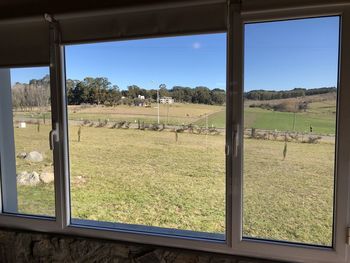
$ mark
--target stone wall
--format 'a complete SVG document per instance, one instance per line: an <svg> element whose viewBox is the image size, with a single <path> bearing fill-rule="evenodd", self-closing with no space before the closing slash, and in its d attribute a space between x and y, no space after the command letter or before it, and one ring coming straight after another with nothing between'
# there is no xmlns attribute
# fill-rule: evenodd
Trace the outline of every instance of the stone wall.
<svg viewBox="0 0 350 263"><path fill-rule="evenodd" d="M13 262L19 263L24 262L79 262L83 263L94 262L132 263L264 263L274 263L271 261L245 258L193 251L151 246L108 241L75 237L17 231L5 230L0 230L0 262L12 263Z"/></svg>

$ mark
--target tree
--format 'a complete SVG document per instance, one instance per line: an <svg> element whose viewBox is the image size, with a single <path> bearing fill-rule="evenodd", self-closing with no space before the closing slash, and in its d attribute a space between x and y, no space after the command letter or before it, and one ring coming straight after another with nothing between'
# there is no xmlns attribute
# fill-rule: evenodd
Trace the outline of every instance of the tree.
<svg viewBox="0 0 350 263"><path fill-rule="evenodd" d="M213 104L216 104L221 105L225 103L226 99L226 95L225 90L219 89L213 89L211 92L211 99Z"/></svg>
<svg viewBox="0 0 350 263"><path fill-rule="evenodd" d="M194 93L192 98L192 102L194 103L207 104L212 104L211 96L209 88L201 86L194 88Z"/></svg>
<svg viewBox="0 0 350 263"><path fill-rule="evenodd" d="M128 89L127 96L128 97L132 99L134 99L138 97L139 94L140 96L141 91L140 87L139 87L136 85L130 85L132 86L128 86L127 89Z"/></svg>
<svg viewBox="0 0 350 263"><path fill-rule="evenodd" d="M159 96L162 97L166 97L170 96L170 94L166 88L166 86L162 84L160 88L159 89Z"/></svg>
<svg viewBox="0 0 350 263"><path fill-rule="evenodd" d="M108 89L109 89L111 84L106 77L102 77L94 78L88 77L84 79L85 85L88 87L89 91L89 102L92 104L96 104L98 105L104 103L106 94Z"/></svg>
<svg viewBox="0 0 350 263"><path fill-rule="evenodd" d="M179 86L174 86L172 90L170 90L170 92L172 96L175 100L175 101L180 102L184 102L185 98L185 92L183 87Z"/></svg>

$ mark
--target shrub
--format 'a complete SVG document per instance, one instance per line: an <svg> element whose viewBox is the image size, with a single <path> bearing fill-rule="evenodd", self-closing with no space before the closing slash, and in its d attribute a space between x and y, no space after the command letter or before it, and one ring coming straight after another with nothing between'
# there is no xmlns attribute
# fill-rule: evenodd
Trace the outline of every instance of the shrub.
<svg viewBox="0 0 350 263"><path fill-rule="evenodd" d="M101 121L99 120L96 126L96 128L99 128L107 126L108 122L108 120Z"/></svg>

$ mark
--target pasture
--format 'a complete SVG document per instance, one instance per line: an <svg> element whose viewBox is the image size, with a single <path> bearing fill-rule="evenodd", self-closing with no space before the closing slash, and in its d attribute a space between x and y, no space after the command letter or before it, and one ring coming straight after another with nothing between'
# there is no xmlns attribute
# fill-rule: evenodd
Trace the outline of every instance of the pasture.
<svg viewBox="0 0 350 263"><path fill-rule="evenodd" d="M244 128L252 128L268 130L293 131L304 133L309 133L311 125L314 134L325 135L335 135L336 105L335 99L333 100L319 101L310 103L308 109L304 112L299 112L295 113L291 112L283 112L270 110L259 108L253 108L249 107L250 102L246 103L244 110ZM222 129L225 125L226 111L221 110L208 115L208 124ZM203 127L206 123L205 118L201 118L194 123Z"/></svg>
<svg viewBox="0 0 350 263"><path fill-rule="evenodd" d="M156 123L158 109L153 106L149 108L123 105L111 107L84 105L68 107L70 168L71 210L73 218L146 225L214 233L225 233L225 134L222 129L218 135L197 134L188 132L173 132L183 125L193 124L199 127L225 128L225 106L177 104L160 105L160 123L168 125L165 131L139 130L135 122ZM330 245L332 240L334 140L324 140L316 144L291 141L286 147L283 140L266 140L251 138L247 132L244 139L244 166L243 231L246 236L323 245ZM244 110L245 127L265 130L292 131L309 134L312 125L312 134L331 135L335 133L335 97L319 95L309 102L308 109L296 113L275 111L250 106L253 102L246 102ZM14 112L15 123L20 120L28 122L27 129L15 128L16 153L36 151L44 154L44 161L36 164L17 157L17 173L25 171L42 173L52 171L52 155L48 146L48 135L50 128L50 110L35 110L28 112ZM18 185L19 212L24 213L54 216L54 184L40 184L36 186ZM130 128L113 128L113 123L125 121L135 124ZM81 127L81 141L78 140L78 129L87 119L91 125ZM99 121L107 121L107 126L97 128ZM38 132L37 120L41 123Z"/></svg>
<svg viewBox="0 0 350 263"><path fill-rule="evenodd" d="M69 128L72 216L75 218L148 225L206 232L223 233L225 228L225 175L224 134L214 135L179 133L177 142L174 131L143 131L135 129L119 129L83 127L81 131L81 142L77 138L78 126L72 124ZM330 245L332 224L333 168L334 144L328 143L311 144L288 142L288 152L284 161L282 154L285 142L245 138L244 148L244 234L248 236ZM44 153L45 159L40 163L30 163L17 157L17 171L46 171L52 169L52 157L48 147L48 139L49 125L42 125L38 133L36 125L29 125L26 129L15 129L16 153L37 150ZM23 213L50 215L54 215L54 200L53 183L18 187L19 211Z"/></svg>
<svg viewBox="0 0 350 263"><path fill-rule="evenodd" d="M246 101L244 109L244 127L268 130L291 131L306 133L310 133L310 125L312 128L312 133L320 135L335 135L336 106L336 99L334 93L311 96L307 97L310 102L307 109L296 113L276 111L265 109L248 107L257 102L251 101ZM157 122L157 104L153 103L149 108L144 107L121 105L110 107L86 105L68 107L68 117L70 121L82 121L87 120L97 122L107 120L110 122L125 121L133 123L142 122L150 124ZM160 104L160 123L175 126L192 124L204 127L208 124L208 127L224 128L226 119L225 106L194 104L186 104L176 103L174 104ZM23 120L42 121L45 114L45 119L49 120L51 116L49 110L43 111L35 110L29 112L15 111L14 116L16 120ZM284 99L268 101L271 104L276 104Z"/></svg>

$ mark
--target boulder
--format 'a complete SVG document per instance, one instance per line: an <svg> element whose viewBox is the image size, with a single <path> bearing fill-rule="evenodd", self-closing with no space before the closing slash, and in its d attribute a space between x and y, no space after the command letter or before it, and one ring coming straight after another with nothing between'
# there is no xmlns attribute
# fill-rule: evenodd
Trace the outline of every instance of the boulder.
<svg viewBox="0 0 350 263"><path fill-rule="evenodd" d="M31 151L33 152L28 153L25 158L27 160L33 162L39 162L43 161L43 155L40 153L36 151Z"/></svg>
<svg viewBox="0 0 350 263"><path fill-rule="evenodd" d="M40 179L39 174L35 172L29 173L25 171L26 172L22 172L17 175L17 182L19 185L23 185L34 186L40 183Z"/></svg>
<svg viewBox="0 0 350 263"><path fill-rule="evenodd" d="M40 175L40 179L42 182L47 184L53 182L54 180L54 173L50 172L45 172Z"/></svg>

